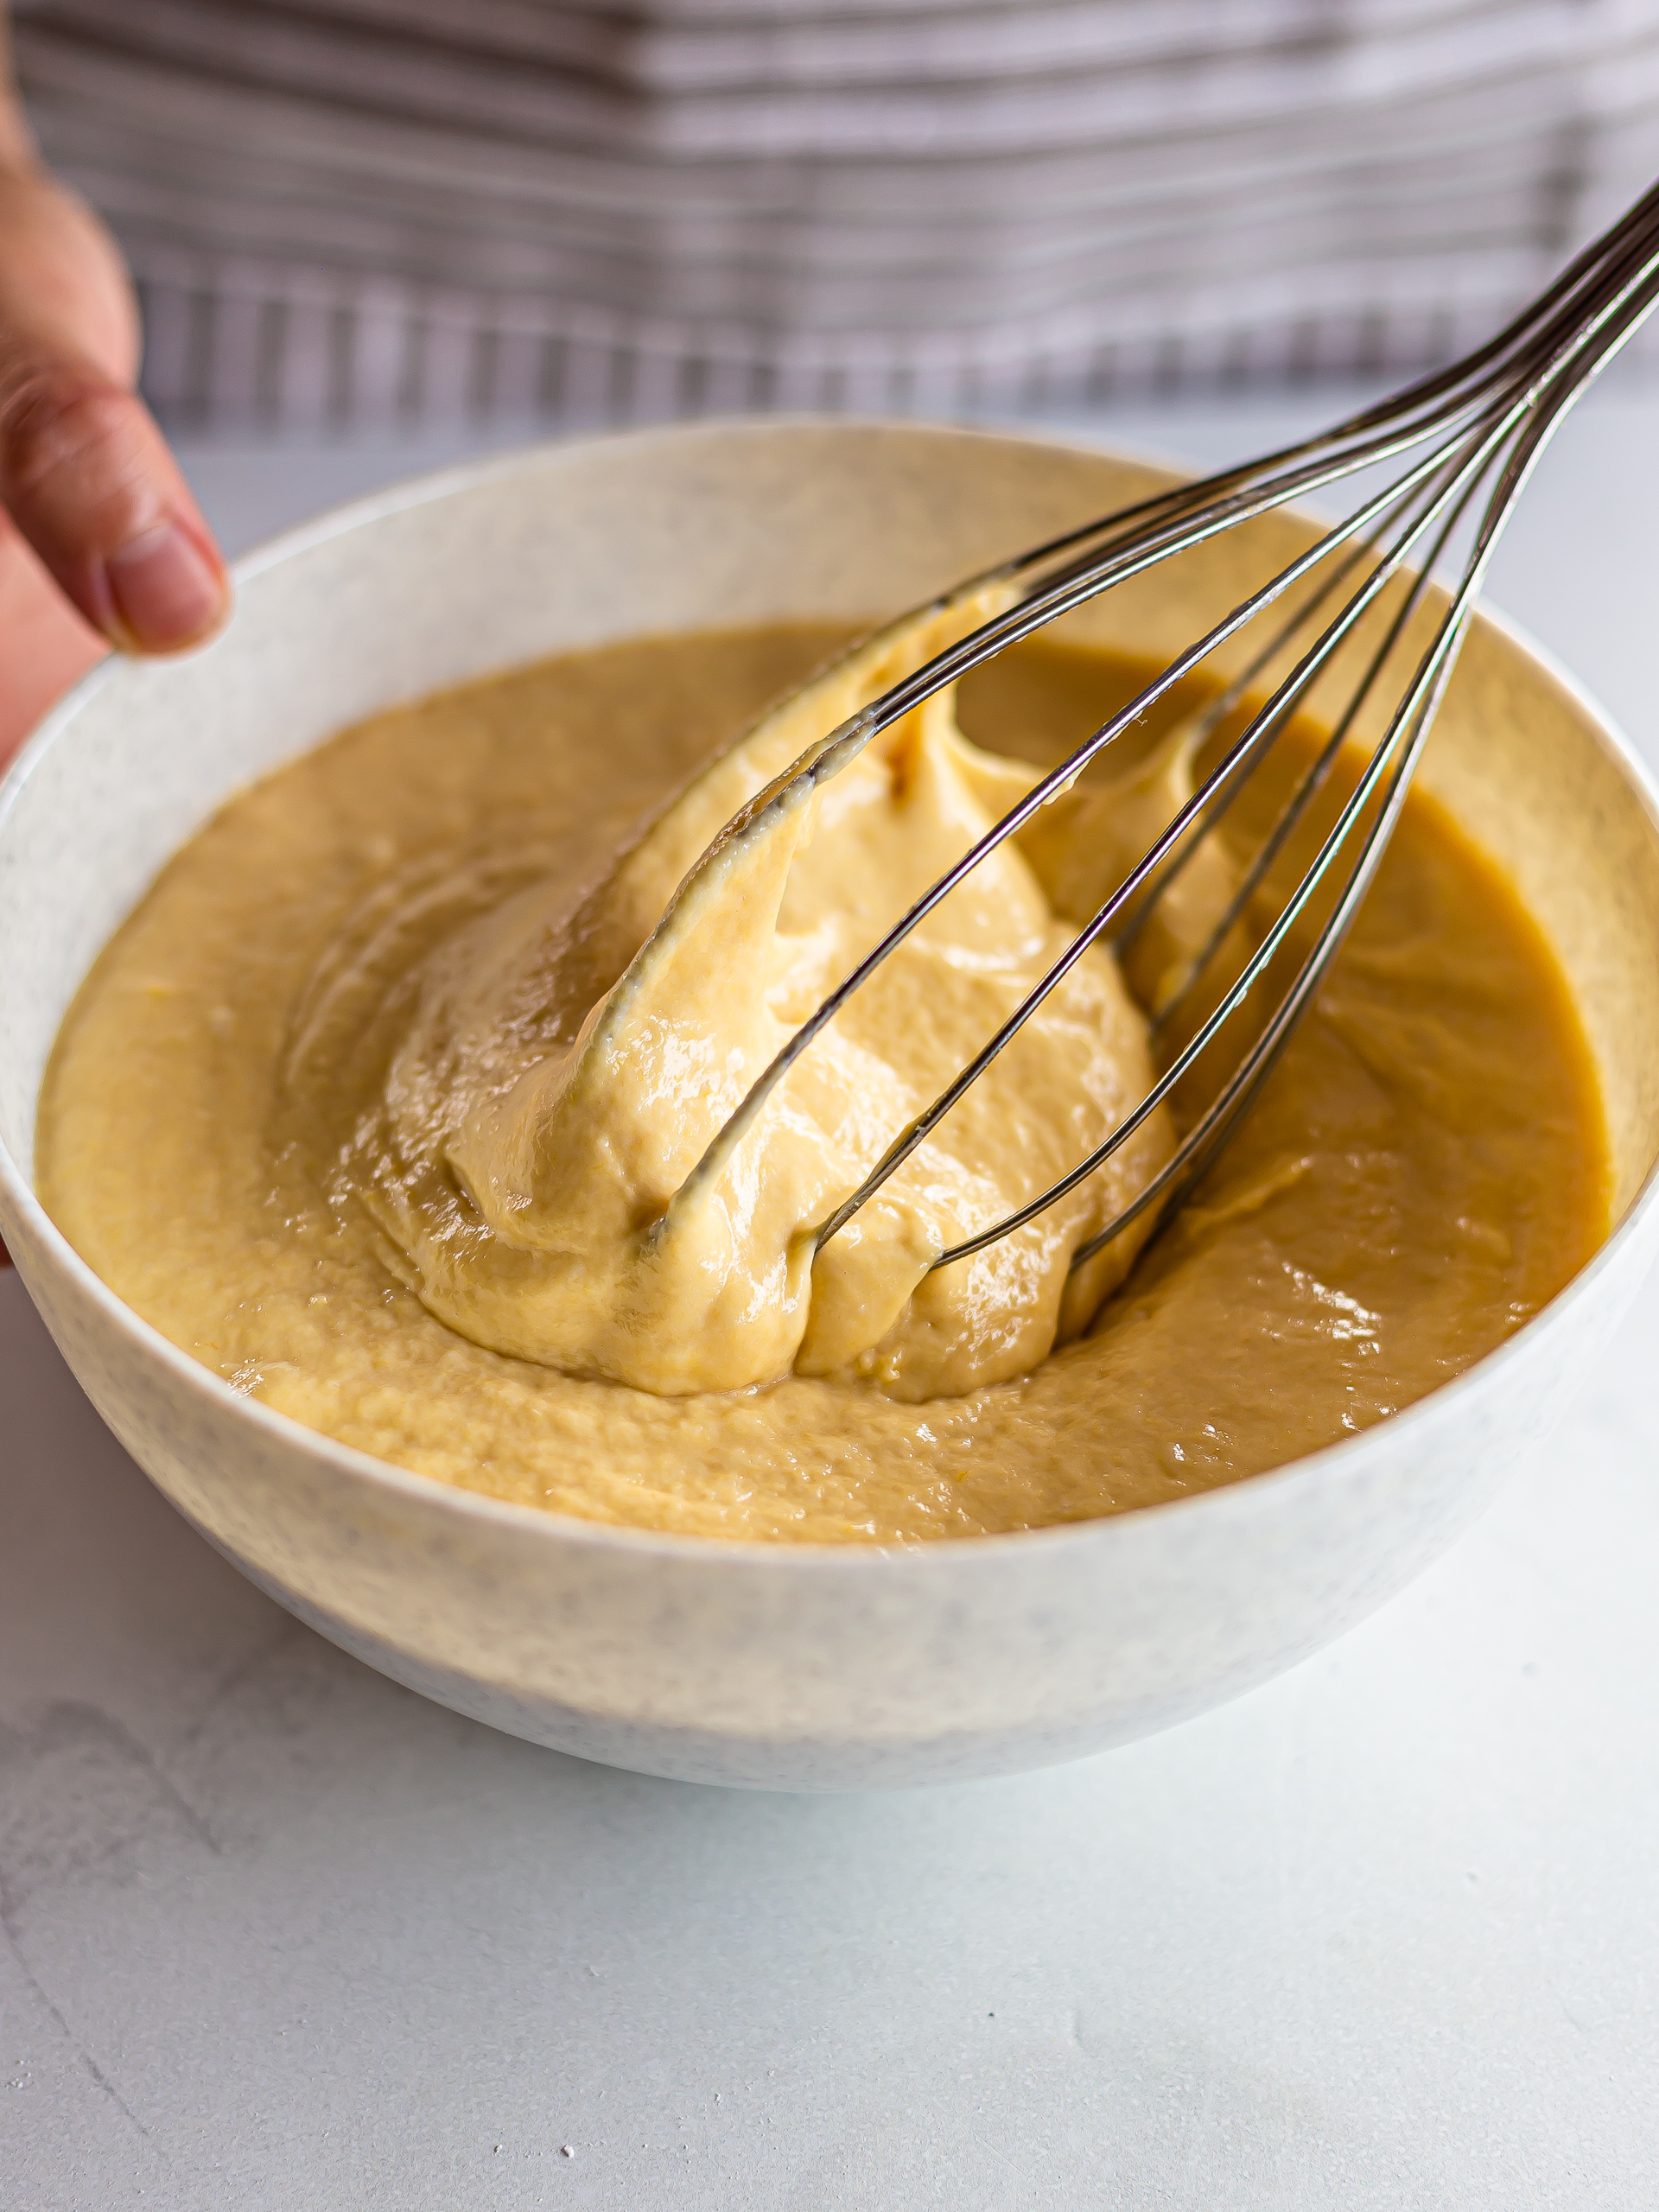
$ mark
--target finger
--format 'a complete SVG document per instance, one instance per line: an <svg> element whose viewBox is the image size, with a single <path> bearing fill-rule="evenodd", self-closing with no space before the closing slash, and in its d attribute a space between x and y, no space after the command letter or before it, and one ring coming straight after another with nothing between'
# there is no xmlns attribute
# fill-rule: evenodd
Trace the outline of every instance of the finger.
<svg viewBox="0 0 1659 2212"><path fill-rule="evenodd" d="M71 606L3 512L0 510L0 770L48 709L102 657L108 646Z"/></svg>
<svg viewBox="0 0 1659 2212"><path fill-rule="evenodd" d="M39 353L0 362L0 501L73 607L105 637L129 652L159 652L184 648L211 634L229 612L229 583L219 550L155 422L139 400L86 359Z"/></svg>

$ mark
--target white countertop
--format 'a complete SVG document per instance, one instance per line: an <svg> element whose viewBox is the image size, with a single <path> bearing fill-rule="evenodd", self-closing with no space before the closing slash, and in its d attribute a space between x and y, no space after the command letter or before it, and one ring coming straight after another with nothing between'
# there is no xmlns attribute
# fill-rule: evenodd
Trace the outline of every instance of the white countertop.
<svg viewBox="0 0 1659 2212"><path fill-rule="evenodd" d="M724 1793L624 1775L531 1748L429 1705L340 1654L245 1584L177 1518L100 1427L10 1274L0 1287L0 2200L3 2212L276 2212L345 2206L423 2212L569 2205L638 2212L792 2208L1272 2207L1274 2212L1659 2205L1659 1282L1651 1285L1541 1459L1448 1558L1365 1626L1272 1686L1162 1737L1065 1770L938 1792L827 1799ZM1578 671L1659 763L1652 645L1659 594L1659 394L1599 394L1557 442L1501 556L1492 594ZM434 456L428 451L194 455L192 473L233 544ZM1250 450L1306 407L1120 414L1101 430L1198 460Z"/></svg>

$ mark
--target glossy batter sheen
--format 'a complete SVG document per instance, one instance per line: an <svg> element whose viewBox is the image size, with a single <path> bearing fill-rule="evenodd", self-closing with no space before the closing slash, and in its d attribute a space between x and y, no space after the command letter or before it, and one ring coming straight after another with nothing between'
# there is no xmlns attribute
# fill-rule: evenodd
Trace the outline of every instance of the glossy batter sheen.
<svg viewBox="0 0 1659 2212"><path fill-rule="evenodd" d="M683 1131L639 1117L607 1217L588 1207L589 1171L559 1192L536 1163L605 1154L601 1120L569 1118L570 1071L601 1069L608 1112L651 1096L589 1052L605 1017L582 1018L620 974L640 982L659 1037L683 1046L685 977L650 953L669 844L644 842L632 920L609 891L606 927L569 926L602 860L761 707L826 655L835 633L798 630L641 642L543 664L373 719L236 798L174 861L101 957L67 1020L41 1102L41 1196L80 1252L137 1311L237 1386L340 1440L444 1480L555 1510L706 1535L804 1541L895 1540L1019 1528L1127 1509L1265 1469L1384 1416L1471 1364L1558 1289L1605 1233L1606 1164L1592 1072L1560 973L1516 899L1427 800L1414 797L1353 938L1241 1137L1083 1336L1019 1373L1058 1325L1065 1260L1106 1198L1041 1231L1002 1288L1020 1325L998 1338L985 1278L916 1325L918 1266L1018 1182L1016 1156L969 1154L899 1197L868 1281L899 1306L856 1326L856 1297L821 1303L838 1328L813 1346L818 1298L798 1233L838 1173L868 1163L897 1094L864 1130L847 1128L856 1079L800 1101L805 1142L721 1203L716 1276L772 1287L743 1358L758 1386L700 1389L733 1331L690 1329L668 1373L639 1370L664 1332L632 1327L645 1220L695 1155L772 1037L868 932L830 866L785 884L753 945L782 947L737 1030L724 1014L697 1033L742 1064L700 1071L674 1095ZM991 909L959 909L923 952L957 988L1017 995L1103 857L1083 792L1011 861ZM1043 761L1139 686L1135 669L1051 645L1028 648L966 688L958 718L979 745ZM1001 1105L1026 1111L1061 1068L1060 1122L1109 1127L1145 1074L1143 1027L1104 959ZM928 752L913 734L867 768L861 852L888 847L919 786L928 831L962 842L1020 773L942 729ZM541 1295L577 1247L605 1262L597 1306ZM891 1026L866 1035L882 1069L920 1093L933 1062L907 1069ZM1119 1189L1136 1188L1170 1141L1154 1126ZM1164 946L1146 941L1131 981L1155 991ZM749 852L779 890L781 849L769 830ZM680 804L688 838L718 786L694 785ZM1127 836L1145 791L1113 795L1111 818ZM927 975L907 988L911 1017L938 995ZM824 1138L849 1148L815 1184ZM956 1053L963 1006L934 1043Z"/></svg>
<svg viewBox="0 0 1659 2212"><path fill-rule="evenodd" d="M641 836L584 886L556 871L446 938L409 977L410 1008L385 1071L372 1071L334 1185L342 1204L365 1203L426 1307L474 1342L566 1372L675 1395L756 1387L795 1375L874 1380L892 1395L920 1401L1022 1376L1086 1325L1151 1229L1149 1215L1082 1267L1075 1251L1137 1196L1174 1147L1167 1115L1154 1114L1094 1174L1031 1220L937 1269L944 1254L1004 1222L1116 1131L1154 1080L1146 1022L1103 947L1088 946L960 1102L833 1236L818 1233L847 1196L1038 986L1075 937L1016 842L997 845L891 951L780 1080L723 1156L709 1153L747 1095L820 1003L1038 779L1033 766L970 746L944 692L879 734L859 726L857 712L986 616L996 588L906 620L836 661L711 761Z"/></svg>

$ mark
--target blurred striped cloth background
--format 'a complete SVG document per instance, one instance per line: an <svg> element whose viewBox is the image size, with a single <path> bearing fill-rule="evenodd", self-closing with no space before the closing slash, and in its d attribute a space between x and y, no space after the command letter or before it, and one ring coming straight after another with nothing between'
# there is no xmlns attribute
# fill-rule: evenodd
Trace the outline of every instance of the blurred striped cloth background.
<svg viewBox="0 0 1659 2212"><path fill-rule="evenodd" d="M1659 171L1659 0L19 0L16 47L27 102L48 157L108 215L132 261L147 311L149 395L171 423L219 429L380 429L448 421L596 421L761 406L966 410L1080 404L1125 388L1410 368L1445 356L1486 332Z"/></svg>

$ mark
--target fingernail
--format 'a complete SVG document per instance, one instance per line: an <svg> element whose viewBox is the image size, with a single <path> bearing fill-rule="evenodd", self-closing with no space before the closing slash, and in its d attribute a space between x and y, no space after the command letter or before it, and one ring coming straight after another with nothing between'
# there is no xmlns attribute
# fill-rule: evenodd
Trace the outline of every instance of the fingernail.
<svg viewBox="0 0 1659 2212"><path fill-rule="evenodd" d="M223 616L227 599L224 578L189 535L170 519L134 538L105 563L105 575L116 616L125 642L147 651L167 651L190 644L211 631Z"/></svg>

